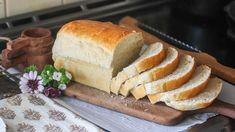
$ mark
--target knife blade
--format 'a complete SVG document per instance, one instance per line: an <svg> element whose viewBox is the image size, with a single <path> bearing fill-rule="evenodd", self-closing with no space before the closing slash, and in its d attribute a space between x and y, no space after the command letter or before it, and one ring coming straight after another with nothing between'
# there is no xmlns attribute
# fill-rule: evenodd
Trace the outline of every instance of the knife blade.
<svg viewBox="0 0 235 132"><path fill-rule="evenodd" d="M147 30L151 32L155 35L167 42L176 46L176 47L185 49L196 52L201 52L201 50L200 50L195 47L191 46L191 45L181 41L163 32L162 32L159 30L155 28L144 23L138 22L138 25L139 27L145 29L143 30ZM181 47L178 46L180 45Z"/></svg>
<svg viewBox="0 0 235 132"><path fill-rule="evenodd" d="M152 33L152 34L157 36L167 42L174 45L175 46L179 48L182 48L188 50L195 52L203 52L195 47L191 46L191 45L181 41L163 32L162 32L155 28L144 23L138 22L138 26L148 32ZM234 97L235 91L235 86L232 84L228 82L223 80L223 85L222 90L218 97L218 99L227 103L235 105L235 95Z"/></svg>
<svg viewBox="0 0 235 132"><path fill-rule="evenodd" d="M16 84L19 85L19 84L20 78L19 80L21 73L19 71L14 68L5 69L5 68L0 65L0 73L1 73L6 76Z"/></svg>

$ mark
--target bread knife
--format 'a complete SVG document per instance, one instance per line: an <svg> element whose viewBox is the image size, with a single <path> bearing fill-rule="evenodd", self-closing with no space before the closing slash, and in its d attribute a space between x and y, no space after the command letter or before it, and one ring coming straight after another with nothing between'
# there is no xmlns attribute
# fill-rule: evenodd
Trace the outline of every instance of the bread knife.
<svg viewBox="0 0 235 132"><path fill-rule="evenodd" d="M153 34L161 38L166 41L167 41L171 44L175 45L177 47L178 45L182 46L177 48L179 48L183 47L185 49L190 50L196 52L201 52L201 50L199 50L199 49L188 44L177 39L162 32L157 29L150 26L146 24L139 22L138 21L138 26L143 29L145 30L149 30L149 31L153 32Z"/></svg>
<svg viewBox="0 0 235 132"><path fill-rule="evenodd" d="M6 69L0 65L0 73L6 76L16 84L19 86L20 76L18 76L22 74L17 70L16 70L13 68Z"/></svg>
<svg viewBox="0 0 235 132"><path fill-rule="evenodd" d="M197 48L190 45L177 39L162 32L155 28L148 25L144 23L138 22L138 26L142 29L149 31L153 34L164 40L169 42L169 43L174 45L175 46L179 48L189 49L190 51L199 52L200 54L201 50L197 49ZM232 84L228 82L223 80L223 87L221 92L219 96L218 95L218 99L227 103L235 105L235 95L234 97L235 91L235 86ZM181 46L178 46L179 45Z"/></svg>

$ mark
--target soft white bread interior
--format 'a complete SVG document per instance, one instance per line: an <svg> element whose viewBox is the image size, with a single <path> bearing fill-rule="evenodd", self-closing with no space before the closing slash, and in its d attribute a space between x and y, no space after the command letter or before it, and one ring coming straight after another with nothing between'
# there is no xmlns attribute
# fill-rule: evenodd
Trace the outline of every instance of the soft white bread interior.
<svg viewBox="0 0 235 132"><path fill-rule="evenodd" d="M137 95L133 95L137 98L135 99L139 99L144 97L147 95L159 93L169 91L174 89L180 86L189 80L194 70L195 64L194 58L188 55L183 55L180 57L180 61L178 66L176 70L172 73L158 80L140 85L134 88L133 89L131 93ZM135 96L138 95L137 97Z"/></svg>
<svg viewBox="0 0 235 132"><path fill-rule="evenodd" d="M221 80L217 78L211 78L213 79L209 79L209 81L206 87L201 93L194 97L186 100L172 101L173 100L164 102L167 104L165 105L167 105L178 110L184 111L189 110L194 110L207 107L208 106L214 101L219 94L222 88L222 80Z"/></svg>
<svg viewBox="0 0 235 132"><path fill-rule="evenodd" d="M111 87L111 91L116 94L118 95L121 84L125 82L127 79L132 77L155 66L159 64L165 57L165 51L163 46L161 43L157 42L157 43L152 44L146 48L142 55L135 61L131 64L123 69L122 71L117 74L117 76L112 79Z"/></svg>
<svg viewBox="0 0 235 132"><path fill-rule="evenodd" d="M123 84L121 85L120 92L123 96L127 96L128 95L130 90L136 86L141 84L153 81L163 77L171 73L177 66L179 61L178 56L179 56L177 51L173 48L169 48L167 52L167 54L164 60L158 65L157 65L151 69L135 76L129 79Z"/></svg>
<svg viewBox="0 0 235 132"><path fill-rule="evenodd" d="M158 42L152 44L146 48L142 55L135 61L134 62L134 63L123 69L127 74L128 72L129 77L132 77L137 74L152 68L153 67L159 64L165 57L165 51L162 43Z"/></svg>
<svg viewBox="0 0 235 132"><path fill-rule="evenodd" d="M113 70L102 67L85 62L84 61L74 60L73 59L59 56L57 56L55 60L54 65L57 69L64 68L69 72L71 73L74 81L79 82L86 85L99 89L105 91L109 93L110 91L110 82L113 76Z"/></svg>
<svg viewBox="0 0 235 132"><path fill-rule="evenodd" d="M197 67L195 71L190 79L190 80L180 87L170 91L166 92L159 93L150 95L148 95L148 97L151 103L153 104L160 101L164 101L179 100L185 100L193 97L197 95L205 88L210 76L211 72L211 68L205 65L200 65L202 66Z"/></svg>
<svg viewBox="0 0 235 132"><path fill-rule="evenodd" d="M109 22L100 22L88 20L78 20L67 23L63 26L58 33L52 50L53 56L53 60L58 64L58 58L65 58L74 62L80 61L73 67L84 67L87 63L87 71L73 73L73 75L80 77L77 81L82 83L105 91L109 93L110 89L111 78L117 74L124 67L128 65L132 62L137 58L143 44L143 39L142 34L128 29L124 27L117 26ZM94 86L89 83L89 81L93 82L95 78L96 79L101 80L101 78L98 79L100 73L94 71L104 71L102 70L109 71L108 75L102 75L105 76L110 76L106 78L102 78L103 83L110 84L102 87L98 84ZM79 81L85 79L88 81ZM94 74L90 74L92 70ZM94 66L96 70L93 71ZM72 65L76 63L71 63Z"/></svg>
<svg viewBox="0 0 235 132"><path fill-rule="evenodd" d="M179 64L177 68L174 72L167 76L158 80L154 81L153 82L144 84L145 90L147 95L148 94L153 94L168 91L172 90L180 86L186 82L188 81L192 74L194 70L195 66L195 62L194 58L188 55L183 55L180 57L180 61Z"/></svg>

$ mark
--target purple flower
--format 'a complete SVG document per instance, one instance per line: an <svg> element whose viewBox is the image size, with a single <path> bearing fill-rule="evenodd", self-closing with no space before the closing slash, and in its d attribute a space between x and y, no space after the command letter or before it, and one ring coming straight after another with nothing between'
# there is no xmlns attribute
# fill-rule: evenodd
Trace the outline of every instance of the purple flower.
<svg viewBox="0 0 235 132"><path fill-rule="evenodd" d="M61 95L61 90L53 88L54 87L48 87L48 88L44 90L44 94L45 96L54 98L57 97Z"/></svg>
<svg viewBox="0 0 235 132"><path fill-rule="evenodd" d="M43 83L42 85L43 81L42 79L39 75L38 77L37 71L30 71L29 73L25 73L24 72L23 77L20 78L20 88L22 93L38 93L43 92L44 88Z"/></svg>

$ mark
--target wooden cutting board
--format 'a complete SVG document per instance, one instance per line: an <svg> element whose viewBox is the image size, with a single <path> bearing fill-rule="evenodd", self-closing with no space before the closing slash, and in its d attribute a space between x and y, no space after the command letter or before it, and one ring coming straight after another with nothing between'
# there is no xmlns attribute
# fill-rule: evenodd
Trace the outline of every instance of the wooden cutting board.
<svg viewBox="0 0 235 132"><path fill-rule="evenodd" d="M128 96L127 98L123 98L123 97L119 95L119 96L113 94L109 94L97 89L89 87L79 83L74 83L66 89L65 94L68 96L74 97L83 101L103 107L116 111L130 115L138 118L143 119L160 124L165 125L173 125L178 123L188 116L197 113L209 112L213 112L228 116L235 119L235 106L228 104L218 100L215 100L213 104L210 106L206 108L192 111L182 111L176 110L167 106L163 103L158 103L154 105L150 103L147 99L147 98L140 100L136 101L134 97L132 96Z"/></svg>
<svg viewBox="0 0 235 132"><path fill-rule="evenodd" d="M173 125L178 123L188 116L193 114L207 112L213 112L221 114L235 119L235 106L223 102L216 99L213 104L206 108L192 111L179 111L174 109L167 106L163 103L158 103L154 105L150 104L146 98L141 100L136 101L134 97L130 96L124 99L122 96L118 96L113 94L108 94L99 90L78 83L74 83L66 89L65 94L68 96L74 97L83 101L97 105L103 107L133 116L138 118L143 119L160 124L165 125ZM137 21L134 19L129 17L125 17L127 18L122 19L121 24L133 29L143 32L145 41L150 42L161 41L156 37L148 33L147 33L140 29L135 25ZM230 77L230 79L234 81L234 75L231 75L228 70L229 74L225 75L225 78ZM228 69L232 73L234 69ZM186 53L193 54L193 53L185 51ZM200 59L199 55L196 59L196 60ZM224 76L224 73L218 73ZM164 46L169 46L168 44Z"/></svg>

